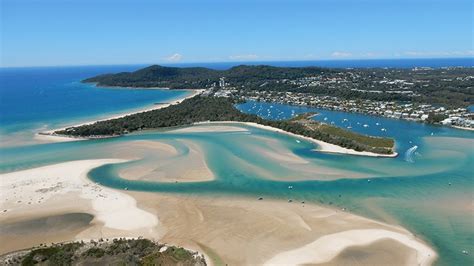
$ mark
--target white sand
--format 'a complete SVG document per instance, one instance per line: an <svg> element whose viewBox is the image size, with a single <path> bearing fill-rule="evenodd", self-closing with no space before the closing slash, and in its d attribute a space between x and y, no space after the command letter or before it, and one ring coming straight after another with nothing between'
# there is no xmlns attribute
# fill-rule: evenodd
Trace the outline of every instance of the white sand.
<svg viewBox="0 0 474 266"><path fill-rule="evenodd" d="M280 133L285 134L312 142L318 145L317 151L329 153L343 154L363 156L378 157L395 157L399 154L396 153L388 154L380 154L369 152L365 152L355 151L355 150L342 147L322 141L318 140L312 138L299 135L276 128L255 123L251 122L246 122L224 121L208 121L204 122L195 123L196 125L209 124L242 124L262 129Z"/></svg>
<svg viewBox="0 0 474 266"><path fill-rule="evenodd" d="M236 126L225 126L213 125L211 126L207 125L201 126L197 125L195 126L191 126L170 130L170 132L177 133L192 133L213 132L248 132L248 130L244 128Z"/></svg>
<svg viewBox="0 0 474 266"><path fill-rule="evenodd" d="M399 233L382 229L361 229L359 230L350 230L322 236L315 241L299 248L281 253L268 260L264 265L287 265L312 264L316 264L328 262L333 259L345 249L354 246L366 246L379 240L390 239L397 241L410 248L416 250L417 254L417 261L418 265L431 265L437 256L434 250L422 243L404 234Z"/></svg>
<svg viewBox="0 0 474 266"><path fill-rule="evenodd" d="M0 175L1 185L0 183L2 218L11 215L26 213L32 209L40 208L45 211L49 208L48 200L59 195L63 198L66 205L81 200L89 201L92 207L89 211L99 221L103 223L105 227L122 230L132 230L142 228L153 228L159 223L156 216L137 207L135 199L125 193L102 187L94 183L87 178L87 173L92 169L106 164L123 162L123 160L111 159L102 159L100 160L85 160L68 162L15 172Z"/></svg>

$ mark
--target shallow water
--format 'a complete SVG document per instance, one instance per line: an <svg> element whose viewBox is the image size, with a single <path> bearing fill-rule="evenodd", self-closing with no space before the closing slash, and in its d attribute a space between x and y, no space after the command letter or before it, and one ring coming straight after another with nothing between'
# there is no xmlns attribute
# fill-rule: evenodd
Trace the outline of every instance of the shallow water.
<svg viewBox="0 0 474 266"><path fill-rule="evenodd" d="M390 223L401 225L433 245L440 255L438 265L474 265L473 191L474 187L474 133L450 128L429 126L411 122L322 110L317 110L320 114L314 119L332 121L335 125L344 126L350 122L354 131L369 134L396 138L397 151L401 154L396 158L373 158L319 153L314 151L315 146L311 143L281 134L245 126L248 131L240 132L198 132L148 131L111 139L28 145L0 148L0 172L7 172L73 160L97 158L128 157L115 151L120 145L139 140L147 140L163 142L173 146L182 155L189 151L186 142L192 142L201 148L208 166L217 178L212 181L189 183L177 183L127 180L120 178L118 173L125 167L160 159L158 154L141 160L96 168L89 174L91 179L112 188L157 192L168 192L198 195L244 195L252 197L272 197L287 200L291 198L296 205L301 201L314 202L335 208L345 208L351 212ZM292 113L305 112L308 108L265 103L250 102L239 106L243 111L260 110L260 114L276 113L271 118L289 117ZM307 163L284 162L278 158L262 154L262 149L278 153L287 153ZM327 174L328 169L337 174L333 176ZM469 255L462 254L462 250L467 250ZM416 145L416 152L412 149Z"/></svg>

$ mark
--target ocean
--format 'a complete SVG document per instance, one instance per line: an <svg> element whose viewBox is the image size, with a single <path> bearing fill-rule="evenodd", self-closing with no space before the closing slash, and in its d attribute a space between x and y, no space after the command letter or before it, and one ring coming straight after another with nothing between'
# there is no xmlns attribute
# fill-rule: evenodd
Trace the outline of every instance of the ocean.
<svg viewBox="0 0 474 266"><path fill-rule="evenodd" d="M337 60L319 60L297 61L250 61L230 62L208 63L187 63L165 64L165 65L182 67L199 66L222 70L239 65L269 65L283 67L303 67L312 66L334 68L403 68L426 67L434 68L451 67L474 67L474 58L417 58L413 59L369 59L347 60L343 59Z"/></svg>
<svg viewBox="0 0 474 266"><path fill-rule="evenodd" d="M55 67L33 68L6 68L0 69L0 132L2 136L1 145L7 145L31 139L35 132L58 128L107 117L151 106L155 103L167 102L183 97L190 92L184 91L174 91L166 90L101 88L94 85L81 83L83 79L100 74L121 71L132 71L140 68L136 66L92 66L88 67Z"/></svg>

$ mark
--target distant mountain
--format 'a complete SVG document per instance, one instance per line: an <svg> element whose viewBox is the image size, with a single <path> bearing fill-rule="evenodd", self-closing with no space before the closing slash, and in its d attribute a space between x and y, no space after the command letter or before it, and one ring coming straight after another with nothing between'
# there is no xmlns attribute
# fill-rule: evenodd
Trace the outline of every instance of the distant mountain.
<svg viewBox="0 0 474 266"><path fill-rule="evenodd" d="M176 67L168 67L158 65L154 65L132 72L125 72L114 74L106 74L86 79L82 82L87 82L96 83L101 86L138 87L160 87L174 89L191 89L207 88L219 82L219 78L223 77L235 84L246 83L254 81L285 79L296 78L314 74L320 74L323 70L322 68L312 67L297 68L277 67L262 65L253 66L243 65L233 67L227 70L216 70L207 68L199 67L180 68Z"/></svg>

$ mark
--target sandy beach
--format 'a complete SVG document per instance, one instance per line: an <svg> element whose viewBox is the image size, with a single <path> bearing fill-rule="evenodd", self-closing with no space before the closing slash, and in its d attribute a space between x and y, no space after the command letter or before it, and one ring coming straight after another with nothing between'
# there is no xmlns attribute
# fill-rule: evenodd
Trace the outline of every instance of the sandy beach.
<svg viewBox="0 0 474 266"><path fill-rule="evenodd" d="M150 111L165 108L171 105L177 104L181 102L186 99L191 98L202 93L204 90L201 89L197 90L185 90L188 91L192 91L189 95L183 98L176 99L168 103L164 104L157 104L142 109L124 113L112 116L97 120L94 120L78 124L69 125L61 128L52 129L35 134L35 139L39 141L46 142L53 142L74 141L88 139L86 138L72 137L62 136L54 134L55 131L59 131L71 127L75 127L85 125L93 124L97 122L103 121L120 118L130 115L138 113Z"/></svg>

